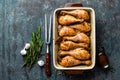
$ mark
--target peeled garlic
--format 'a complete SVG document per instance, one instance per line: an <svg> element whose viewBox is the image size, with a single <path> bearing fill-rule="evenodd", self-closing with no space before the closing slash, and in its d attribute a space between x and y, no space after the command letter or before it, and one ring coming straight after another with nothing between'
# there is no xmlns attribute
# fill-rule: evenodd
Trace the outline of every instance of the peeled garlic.
<svg viewBox="0 0 120 80"><path fill-rule="evenodd" d="M21 55L26 55L27 53L28 52L24 49L22 50L21 51Z"/></svg>
<svg viewBox="0 0 120 80"><path fill-rule="evenodd" d="M27 49L31 48L30 47L30 43L26 43L24 48Z"/></svg>
<svg viewBox="0 0 120 80"><path fill-rule="evenodd" d="M43 60L39 60L38 63L39 66L44 66L44 64L45 64Z"/></svg>

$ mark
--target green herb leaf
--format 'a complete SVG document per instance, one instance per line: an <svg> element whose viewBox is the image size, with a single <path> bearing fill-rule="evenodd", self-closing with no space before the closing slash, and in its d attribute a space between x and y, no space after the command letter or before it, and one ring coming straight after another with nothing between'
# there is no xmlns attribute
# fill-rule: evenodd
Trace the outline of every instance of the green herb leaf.
<svg viewBox="0 0 120 80"><path fill-rule="evenodd" d="M41 28L39 25L37 28L37 32L32 32L32 37L30 41L30 48L27 52L27 56L26 54L23 65L24 66L31 68L33 65L37 60L40 56L42 54L40 54L42 50L43 44L44 43L42 39L41 38Z"/></svg>

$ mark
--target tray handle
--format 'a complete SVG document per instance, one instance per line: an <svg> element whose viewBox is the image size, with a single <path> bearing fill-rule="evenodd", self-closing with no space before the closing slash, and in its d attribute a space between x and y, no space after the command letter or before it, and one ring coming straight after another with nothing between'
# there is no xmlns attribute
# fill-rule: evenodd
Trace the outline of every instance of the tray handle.
<svg viewBox="0 0 120 80"><path fill-rule="evenodd" d="M64 7L83 7L82 3L66 3Z"/></svg>

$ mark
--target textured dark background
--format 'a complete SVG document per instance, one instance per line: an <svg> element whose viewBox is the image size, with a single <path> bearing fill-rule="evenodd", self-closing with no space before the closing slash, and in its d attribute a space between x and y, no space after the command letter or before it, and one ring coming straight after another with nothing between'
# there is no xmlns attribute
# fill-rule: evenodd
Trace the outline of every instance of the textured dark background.
<svg viewBox="0 0 120 80"><path fill-rule="evenodd" d="M0 0L0 80L119 80L120 78L120 27L120 0ZM46 76L44 72L44 68L40 68L36 63L34 66L29 72L26 68L22 68L23 58L20 54L20 50L23 48L24 44L30 40L31 36L31 32L36 31L36 29L38 25L42 26L42 38L44 41L44 15L45 13L50 14L52 14L55 9L61 7L62 7L68 2L81 2L84 6L89 7L91 7L95 9L96 17L96 31L97 45L104 46L105 48L106 53L109 59L111 66L115 69L115 73L110 72L106 73L101 69L96 66L95 68L86 74L83 75L71 76L61 74L61 72L56 70L53 66L54 65L51 65L52 69L52 76L48 78ZM42 53L45 53L46 47L45 49L45 45L44 45ZM41 59L45 60L45 56L44 55L39 59ZM51 56L52 54L52 44L51 46ZM52 63L52 59L51 57L51 61Z"/></svg>

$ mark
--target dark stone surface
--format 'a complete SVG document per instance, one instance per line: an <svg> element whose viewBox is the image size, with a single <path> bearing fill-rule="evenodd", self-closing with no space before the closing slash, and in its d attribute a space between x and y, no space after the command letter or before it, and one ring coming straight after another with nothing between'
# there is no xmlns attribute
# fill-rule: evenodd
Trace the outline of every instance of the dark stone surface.
<svg viewBox="0 0 120 80"><path fill-rule="evenodd" d="M120 78L120 48L120 25L120 0L0 0L0 80L119 80ZM34 66L29 72L26 68L22 68L23 58L20 54L20 50L23 48L24 44L30 40L31 36L31 32L35 31L38 25L42 26L42 38L44 41L44 15L45 13L50 14L52 14L55 9L61 7L62 7L68 2L80 2L85 6L94 8L96 13L96 31L97 45L103 46L105 47L106 55L108 56L111 66L115 69L115 73L109 72L106 75L106 72L96 66L93 70L89 71L88 72L87 74L74 76L72 75L70 76L61 74L61 72L56 70L53 66L53 62L51 65L52 69L52 76L48 78L46 76L44 70L44 68L40 68L36 63ZM46 47L45 49L45 45L44 45L42 53L45 53ZM45 60L45 55L38 59L41 59ZM51 46L51 55L52 57L52 44ZM51 57L51 62L52 62L52 58Z"/></svg>

